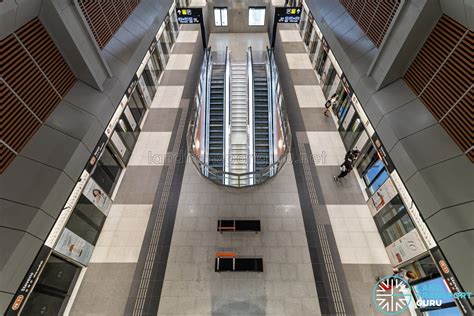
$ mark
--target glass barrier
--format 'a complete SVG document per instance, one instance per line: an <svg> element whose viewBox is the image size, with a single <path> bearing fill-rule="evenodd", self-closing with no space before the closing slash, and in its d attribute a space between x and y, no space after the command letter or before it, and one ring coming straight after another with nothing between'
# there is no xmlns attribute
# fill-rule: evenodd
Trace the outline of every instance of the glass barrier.
<svg viewBox="0 0 474 316"><path fill-rule="evenodd" d="M188 129L187 138L187 145L191 160L200 173L216 184L224 185L238 188L251 186L261 184L270 178L278 174L286 162L291 148L291 132L286 111L286 108L279 82L279 76L272 49L267 49L265 58L268 66L271 85L270 98L275 115L274 120L279 122L274 126L275 145L275 149L272 163L262 170L258 171L243 173L233 173L214 169L207 164L201 150L195 150L205 143L195 136L203 134L199 131L204 127L200 125L205 114L206 105L209 101L209 94L207 93L210 83L211 60L215 58L219 61L223 60L226 62L227 53L221 53L211 52L209 47L205 53L203 64L201 68L201 72L198 92L196 94L193 111ZM257 60L264 60L263 54L258 54Z"/></svg>

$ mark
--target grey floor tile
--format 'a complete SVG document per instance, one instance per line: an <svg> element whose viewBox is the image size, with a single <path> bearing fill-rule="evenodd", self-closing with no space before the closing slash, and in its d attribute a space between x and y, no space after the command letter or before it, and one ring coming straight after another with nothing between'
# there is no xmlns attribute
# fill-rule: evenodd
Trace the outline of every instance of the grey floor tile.
<svg viewBox="0 0 474 316"><path fill-rule="evenodd" d="M194 51L195 45L197 44L193 43L176 43L173 49L172 53L175 54L192 54ZM200 42L200 37L198 39Z"/></svg>
<svg viewBox="0 0 474 316"><path fill-rule="evenodd" d="M304 44L301 42L282 42L283 45L285 53L306 53L306 50Z"/></svg>
<svg viewBox="0 0 474 316"><path fill-rule="evenodd" d="M142 131L151 132L172 132L174 127L175 120L179 109L171 108L152 108L149 112L145 123L143 127Z"/></svg>
<svg viewBox="0 0 474 316"><path fill-rule="evenodd" d="M188 70L166 70L164 72L160 82L160 86L184 86L186 81L187 73L188 75Z"/></svg>
<svg viewBox="0 0 474 316"><path fill-rule="evenodd" d="M116 204L152 204L153 202L156 191L162 170L162 166L129 166L126 172L114 202Z"/></svg>
<svg viewBox="0 0 474 316"><path fill-rule="evenodd" d="M319 82L315 74L314 70L310 69L291 69L290 71L292 82L293 80L294 85L319 85Z"/></svg>
<svg viewBox="0 0 474 316"><path fill-rule="evenodd" d="M354 174L350 174L340 181L335 183L333 177L339 173L339 166L316 166L322 191L326 204L365 204L365 202Z"/></svg>
<svg viewBox="0 0 474 316"><path fill-rule="evenodd" d="M71 310L70 315L123 315L127 301L132 280L136 265L135 263L92 263L89 266Z"/></svg>
<svg viewBox="0 0 474 316"><path fill-rule="evenodd" d="M326 117L323 112L326 109L322 108L302 108L301 110L304 123L306 131L338 131L331 117Z"/></svg>

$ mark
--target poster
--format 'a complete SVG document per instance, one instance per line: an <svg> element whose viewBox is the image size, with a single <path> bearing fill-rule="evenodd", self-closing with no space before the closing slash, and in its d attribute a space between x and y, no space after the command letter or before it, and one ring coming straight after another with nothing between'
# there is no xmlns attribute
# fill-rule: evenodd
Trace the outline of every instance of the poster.
<svg viewBox="0 0 474 316"><path fill-rule="evenodd" d="M83 195L89 199L101 212L107 216L109 212L110 208L112 204L112 200L109 197L95 181L91 177L85 187L83 191Z"/></svg>
<svg viewBox="0 0 474 316"><path fill-rule="evenodd" d="M413 230L409 232L385 248L392 264L396 266L413 258L423 253L427 250L422 241L417 230L413 228Z"/></svg>
<svg viewBox="0 0 474 316"><path fill-rule="evenodd" d="M122 158L124 157L127 151L127 149L125 145L119 136L118 136L116 131L115 130L111 137L111 141L118 151ZM119 125L121 122L120 120Z"/></svg>
<svg viewBox="0 0 474 316"><path fill-rule="evenodd" d="M397 192L395 186L389 177L384 183L375 193L369 200L368 205L371 212L372 216L375 216L384 206L390 202L391 199L397 195Z"/></svg>
<svg viewBox="0 0 474 316"><path fill-rule="evenodd" d="M94 246L71 231L67 228L65 228L61 235L59 240L54 249L55 251L68 257L86 266L89 262L91 258Z"/></svg>

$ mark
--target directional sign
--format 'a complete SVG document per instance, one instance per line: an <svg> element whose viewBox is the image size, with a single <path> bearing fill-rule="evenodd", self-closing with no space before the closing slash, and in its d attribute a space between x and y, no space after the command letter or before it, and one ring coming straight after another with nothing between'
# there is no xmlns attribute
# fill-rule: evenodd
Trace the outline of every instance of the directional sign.
<svg viewBox="0 0 474 316"><path fill-rule="evenodd" d="M301 7L276 7L275 9L276 21L278 23L299 23L300 21L301 14L302 10Z"/></svg>
<svg viewBox="0 0 474 316"><path fill-rule="evenodd" d="M202 8L176 8L178 23L183 24L198 24L202 22Z"/></svg>

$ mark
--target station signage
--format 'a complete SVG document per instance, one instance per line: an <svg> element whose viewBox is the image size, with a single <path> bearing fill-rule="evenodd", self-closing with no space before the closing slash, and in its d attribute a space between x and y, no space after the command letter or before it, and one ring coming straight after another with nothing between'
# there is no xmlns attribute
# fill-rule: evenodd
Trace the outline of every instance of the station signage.
<svg viewBox="0 0 474 316"><path fill-rule="evenodd" d="M301 14L302 10L301 7L276 7L275 10L276 19L277 23L299 23L300 21Z"/></svg>
<svg viewBox="0 0 474 316"><path fill-rule="evenodd" d="M28 296L32 290L38 279L42 271L51 252L51 248L43 245L40 250L33 263L27 273L13 299L8 309L5 314L8 316L19 315L20 312Z"/></svg>
<svg viewBox="0 0 474 316"><path fill-rule="evenodd" d="M202 22L202 8L176 8L178 23L183 24L198 24Z"/></svg>
<svg viewBox="0 0 474 316"><path fill-rule="evenodd" d="M456 301L458 306L461 310L464 315L472 315L473 310L470 301L471 292L464 292L461 287L457 279L452 272L444 256L439 248L435 248L431 253L433 258L439 269L445 281L445 283L449 290L453 295Z"/></svg>

